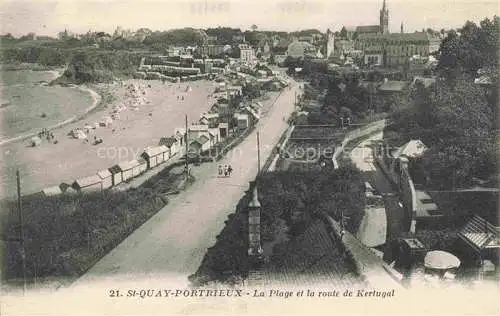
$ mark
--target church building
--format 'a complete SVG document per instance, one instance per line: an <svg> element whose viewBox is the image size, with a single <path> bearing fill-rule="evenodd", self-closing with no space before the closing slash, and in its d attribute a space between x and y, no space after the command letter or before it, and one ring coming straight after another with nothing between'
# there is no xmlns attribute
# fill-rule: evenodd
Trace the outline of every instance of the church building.
<svg viewBox="0 0 500 316"><path fill-rule="evenodd" d="M402 23L400 33L390 33L389 28L389 10L385 0L383 0L383 4L379 14L379 25L358 26L354 28L344 26L340 32L340 38L336 43L335 51L337 55L347 55L351 52L356 51L361 51L363 58L364 65L375 65L387 67L399 67L408 65L410 58L417 56L426 58L439 49L440 43L440 39L427 32L404 33Z"/></svg>

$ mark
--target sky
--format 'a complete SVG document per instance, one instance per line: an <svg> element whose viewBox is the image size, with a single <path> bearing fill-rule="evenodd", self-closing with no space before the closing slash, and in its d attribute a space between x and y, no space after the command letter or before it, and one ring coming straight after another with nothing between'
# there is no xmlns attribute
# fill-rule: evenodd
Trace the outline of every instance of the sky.
<svg viewBox="0 0 500 316"><path fill-rule="evenodd" d="M133 29L145 27L155 30L163 30L185 27L204 28L222 26L236 27L246 31L253 23L261 30L273 30L290 31L314 28L325 32L328 27L334 31L340 30L343 25L350 26L379 24L379 12L383 0L117 0L29 0L0 0L0 33L12 33L15 37L32 32L41 35L55 36L59 32L67 29L76 33L84 33L90 30L112 33L117 26ZM478 22L486 17L491 18L499 12L498 0L386 0L390 13L389 27L391 32L398 32L403 21L405 33L430 27L437 30L461 27L468 20Z"/></svg>

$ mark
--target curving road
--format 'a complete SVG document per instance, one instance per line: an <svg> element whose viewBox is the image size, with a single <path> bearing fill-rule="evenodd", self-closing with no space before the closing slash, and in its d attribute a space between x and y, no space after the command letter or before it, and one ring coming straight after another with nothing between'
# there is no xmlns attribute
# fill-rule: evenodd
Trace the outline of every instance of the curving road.
<svg viewBox="0 0 500 316"><path fill-rule="evenodd" d="M256 133L260 131L261 157L262 164L270 154L272 149L288 126L282 117L293 112L295 93L299 88L299 84L293 81L290 88L285 88L265 117L260 120L255 130L239 145L228 153L225 159L217 163L203 165L193 168L193 173L197 180L188 190L171 199L171 202L103 258L81 278L73 284L73 288L91 282L105 282L109 280L113 282L147 280L151 283L155 280L168 280L180 286L188 286L187 277L197 270L207 249L215 243L216 237L223 227L228 215L233 212L236 205L257 173ZM217 164L231 164L235 173L229 178L217 178Z"/></svg>

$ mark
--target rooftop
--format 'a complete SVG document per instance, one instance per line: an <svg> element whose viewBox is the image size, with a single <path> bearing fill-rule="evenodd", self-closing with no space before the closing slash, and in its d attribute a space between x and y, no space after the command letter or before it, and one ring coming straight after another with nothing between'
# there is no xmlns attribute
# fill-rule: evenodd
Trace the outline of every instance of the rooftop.
<svg viewBox="0 0 500 316"><path fill-rule="evenodd" d="M379 25L370 25L366 26L358 26L356 27L356 31L358 34L365 33L376 33L381 31L381 29Z"/></svg>
<svg viewBox="0 0 500 316"><path fill-rule="evenodd" d="M378 90L384 92L402 92L407 86L407 82L403 81L386 81L380 86L379 86Z"/></svg>
<svg viewBox="0 0 500 316"><path fill-rule="evenodd" d="M151 157L156 156L163 153L168 151L168 148L162 144L162 145L154 147L149 147L144 150L144 152L147 156ZM168 141L173 143L174 142L176 141L175 138L169 136Z"/></svg>
<svg viewBox="0 0 500 316"><path fill-rule="evenodd" d="M132 169L135 165L136 164L135 160L131 160L133 161L128 161L119 163L118 166L122 171L124 171Z"/></svg>
<svg viewBox="0 0 500 316"><path fill-rule="evenodd" d="M201 144L204 144L209 141L209 138L207 136L203 135L198 138L198 142Z"/></svg>
<svg viewBox="0 0 500 316"><path fill-rule="evenodd" d="M108 169L112 174L116 174L122 172L122 170L120 166L121 165L116 164L118 165L115 165L111 167Z"/></svg>
<svg viewBox="0 0 500 316"><path fill-rule="evenodd" d="M61 194L62 192L61 188L58 186L54 186L52 187L46 188L42 190L42 193L46 196L51 196Z"/></svg>
<svg viewBox="0 0 500 316"><path fill-rule="evenodd" d="M178 141L177 140L175 137L162 137L160 140L159 145L164 146L168 148L169 148Z"/></svg>
<svg viewBox="0 0 500 316"><path fill-rule="evenodd" d="M398 33L380 34L360 33L358 36L359 39L371 39L375 40L398 41L425 41L437 39L430 34L426 32L415 32L413 33Z"/></svg>
<svg viewBox="0 0 500 316"><path fill-rule="evenodd" d="M347 287L362 283L356 272L354 264L344 257L338 247L337 243L328 232L326 224L320 219L315 219L303 233L286 243L282 248L281 254L274 254L268 266L264 267L258 276L250 274L249 283L257 285L327 285L332 286Z"/></svg>
<svg viewBox="0 0 500 316"><path fill-rule="evenodd" d="M459 233L459 237L463 239L468 244L477 249L482 250L486 248L500 248L500 228L494 226L476 214Z"/></svg>
<svg viewBox="0 0 500 316"><path fill-rule="evenodd" d="M96 174L96 175L89 176L84 178L78 179L74 182L81 188L86 187L101 182L101 178Z"/></svg>
<svg viewBox="0 0 500 316"><path fill-rule="evenodd" d="M189 127L189 131L208 131L209 127L208 125L200 124L194 124L190 126Z"/></svg>
<svg viewBox="0 0 500 316"><path fill-rule="evenodd" d="M413 85L417 83L418 82L422 83L425 86L423 87L428 87L437 82L435 78L424 77L416 76L413 81L412 83Z"/></svg>
<svg viewBox="0 0 500 316"><path fill-rule="evenodd" d="M102 179L106 178L111 176L111 172L107 169L103 169L105 170L102 170L98 172L97 173L98 176Z"/></svg>
<svg viewBox="0 0 500 316"><path fill-rule="evenodd" d="M219 114L217 113L206 113L202 115L202 118L208 118L206 119L214 118L218 118L219 116Z"/></svg>

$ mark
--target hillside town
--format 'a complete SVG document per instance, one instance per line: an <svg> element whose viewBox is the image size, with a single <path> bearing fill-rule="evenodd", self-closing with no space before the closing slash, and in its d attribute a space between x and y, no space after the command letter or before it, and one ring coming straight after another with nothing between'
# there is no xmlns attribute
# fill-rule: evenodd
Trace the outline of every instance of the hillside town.
<svg viewBox="0 0 500 316"><path fill-rule="evenodd" d="M153 282L179 282L179 287L204 289L221 288L243 289L266 288L373 289L378 297L414 291L432 291L496 289L500 278L500 242L498 164L498 41L500 21L497 15L477 23L466 21L462 28L409 30L402 21L396 33L391 28L391 8L404 4L381 0L376 25L343 25L338 30L262 31L254 24L249 30L227 27L200 29L188 28L165 31L117 28L113 34L91 30L83 35L64 30L57 39L29 34L18 40L9 34L1 36L3 63L15 68L28 65L61 68L59 77L43 86L82 86L98 92L100 102L85 114L1 142L6 160L1 203L5 262L2 275L6 290L34 291L39 287L72 289L91 284L102 277L129 282L132 275L146 275ZM22 51L33 44L39 55L35 61Z"/></svg>

